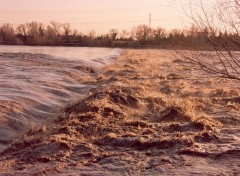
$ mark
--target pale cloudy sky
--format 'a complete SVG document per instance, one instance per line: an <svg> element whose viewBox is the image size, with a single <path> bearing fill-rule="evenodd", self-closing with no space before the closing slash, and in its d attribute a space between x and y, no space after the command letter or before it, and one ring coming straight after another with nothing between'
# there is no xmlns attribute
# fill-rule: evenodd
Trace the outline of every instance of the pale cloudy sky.
<svg viewBox="0 0 240 176"><path fill-rule="evenodd" d="M77 29L82 32L87 32L93 29L98 33L108 32L107 31L112 28L125 29L129 30L134 26L141 24L148 24L150 12L152 16L152 27L160 26L168 29L179 28L183 28L189 25L188 21L182 10L183 0L0 0L0 24L5 23L11 23L15 25L32 21L37 21L46 24L52 20L59 22L66 22L70 23L72 27Z"/></svg>

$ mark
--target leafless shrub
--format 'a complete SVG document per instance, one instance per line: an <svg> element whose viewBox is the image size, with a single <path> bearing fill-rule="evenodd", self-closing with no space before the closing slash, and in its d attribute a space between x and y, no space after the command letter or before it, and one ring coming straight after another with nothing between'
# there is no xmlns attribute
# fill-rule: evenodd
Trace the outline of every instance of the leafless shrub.
<svg viewBox="0 0 240 176"><path fill-rule="evenodd" d="M219 0L214 2L212 1L207 2L202 0L190 0L186 9L185 10L186 14L190 17L198 29L198 30L203 32L211 45L214 52L209 52L207 56L205 51L205 53L194 52L196 54L187 55L182 52L182 55L193 63L197 64L203 69L207 71L211 72L221 77L233 79L240 80L240 37L240 0Z"/></svg>

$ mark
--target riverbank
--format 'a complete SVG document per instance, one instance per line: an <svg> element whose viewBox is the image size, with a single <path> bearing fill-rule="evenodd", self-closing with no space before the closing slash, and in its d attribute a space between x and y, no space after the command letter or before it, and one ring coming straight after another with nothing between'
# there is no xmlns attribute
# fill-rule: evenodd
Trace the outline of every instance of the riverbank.
<svg viewBox="0 0 240 176"><path fill-rule="evenodd" d="M199 174L210 175L236 175L240 173L240 164L239 160L240 154L240 116L239 112L240 104L239 98L240 94L240 83L229 80L217 78L205 73L200 69L186 62L172 52L163 50L128 50L114 63L105 67L104 71L98 74L90 83L97 88L92 88L84 98L66 107L62 113L53 123L33 128L20 139L15 141L10 147L1 154L0 163L1 173L16 175L32 175L36 174L57 175L153 175L193 175Z"/></svg>

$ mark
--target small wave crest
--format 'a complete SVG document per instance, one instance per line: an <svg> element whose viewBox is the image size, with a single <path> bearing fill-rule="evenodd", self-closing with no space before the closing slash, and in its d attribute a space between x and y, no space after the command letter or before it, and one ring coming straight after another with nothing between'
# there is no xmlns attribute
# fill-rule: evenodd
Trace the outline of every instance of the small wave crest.
<svg viewBox="0 0 240 176"><path fill-rule="evenodd" d="M91 82L95 81L94 75L101 67L111 62L122 53L120 49L114 49L109 53L105 53L97 57L93 56L84 57L84 53L78 57L68 57L64 54L61 58L54 53L49 55L49 54L30 53L24 52L4 52L0 53L0 113L1 117L0 122L0 133L2 134L0 138L0 151L6 147L13 139L22 134L33 125L37 125L42 123L46 123L53 118L61 107L65 106L70 101L76 100L86 93L88 89L92 88Z"/></svg>

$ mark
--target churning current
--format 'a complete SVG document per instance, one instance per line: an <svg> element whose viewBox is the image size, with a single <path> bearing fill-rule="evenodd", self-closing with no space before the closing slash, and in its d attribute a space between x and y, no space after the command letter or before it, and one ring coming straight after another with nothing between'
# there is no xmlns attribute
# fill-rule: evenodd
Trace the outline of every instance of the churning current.
<svg viewBox="0 0 240 176"><path fill-rule="evenodd" d="M120 49L100 48L57 47L8 46L0 46L0 152L16 138L23 134L32 127L40 125L44 123L55 116L58 109L64 106L71 101L79 99L92 86L89 79L90 75L94 73L103 66L111 62L122 53Z"/></svg>

